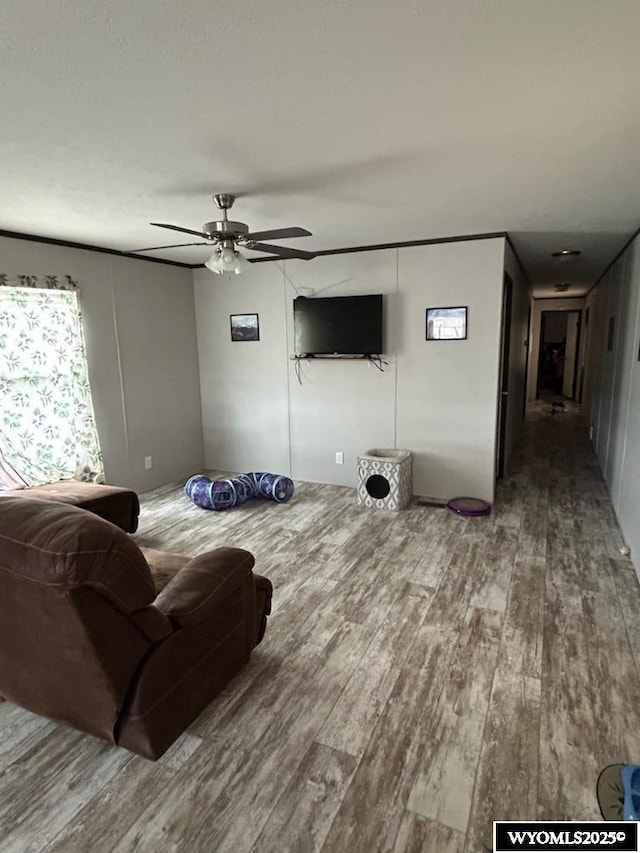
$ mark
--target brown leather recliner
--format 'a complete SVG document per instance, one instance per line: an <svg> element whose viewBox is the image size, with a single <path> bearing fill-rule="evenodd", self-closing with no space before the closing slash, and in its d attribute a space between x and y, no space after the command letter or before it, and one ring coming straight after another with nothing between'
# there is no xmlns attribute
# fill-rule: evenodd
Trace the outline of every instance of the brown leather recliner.
<svg viewBox="0 0 640 853"><path fill-rule="evenodd" d="M149 562L131 538L117 527L85 510L52 502L0 497L0 697L150 758L157 760L244 664L263 635L273 590L268 580L252 573L254 558L248 551L222 547L193 558L149 551ZM151 573L154 561L158 564L158 593Z"/></svg>

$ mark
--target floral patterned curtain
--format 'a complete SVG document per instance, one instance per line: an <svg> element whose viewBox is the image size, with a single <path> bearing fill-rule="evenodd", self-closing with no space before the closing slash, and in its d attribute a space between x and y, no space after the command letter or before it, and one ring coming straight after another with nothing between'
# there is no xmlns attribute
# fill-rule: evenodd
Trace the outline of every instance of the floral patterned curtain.
<svg viewBox="0 0 640 853"><path fill-rule="evenodd" d="M99 482L103 480L103 467L90 390L76 283L69 277L47 276L40 280L33 276L18 276L14 282L0 274L0 488L15 488L18 482L28 486L72 478Z"/></svg>

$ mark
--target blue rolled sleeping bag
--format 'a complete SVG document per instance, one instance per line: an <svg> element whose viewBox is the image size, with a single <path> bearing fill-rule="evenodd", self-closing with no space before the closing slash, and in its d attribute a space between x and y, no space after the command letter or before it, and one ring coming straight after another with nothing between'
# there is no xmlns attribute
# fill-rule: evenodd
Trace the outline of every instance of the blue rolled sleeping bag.
<svg viewBox="0 0 640 853"><path fill-rule="evenodd" d="M204 475L195 475L188 480L184 488L187 495L195 504L202 508L220 511L238 506L253 498L262 498L282 503L289 500L294 492L294 485L291 479L283 475L261 472L253 472L222 480L212 480Z"/></svg>

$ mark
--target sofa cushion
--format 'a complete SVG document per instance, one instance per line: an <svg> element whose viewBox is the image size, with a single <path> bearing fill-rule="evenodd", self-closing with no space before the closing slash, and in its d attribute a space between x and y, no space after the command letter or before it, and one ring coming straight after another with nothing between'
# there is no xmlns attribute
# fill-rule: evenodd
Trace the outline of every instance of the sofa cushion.
<svg viewBox="0 0 640 853"><path fill-rule="evenodd" d="M35 500L50 500L73 505L94 513L131 534L137 529L139 510L138 495L132 490L114 486L70 480L20 489L0 491L0 497L12 497Z"/></svg>

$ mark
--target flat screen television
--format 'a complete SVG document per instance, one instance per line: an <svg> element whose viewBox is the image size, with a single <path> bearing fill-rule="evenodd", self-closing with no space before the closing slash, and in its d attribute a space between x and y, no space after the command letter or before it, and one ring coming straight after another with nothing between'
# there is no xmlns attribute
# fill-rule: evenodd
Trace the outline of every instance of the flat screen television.
<svg viewBox="0 0 640 853"><path fill-rule="evenodd" d="M382 333L383 301L382 294L373 295L309 298L300 296L294 300L294 326L295 354L300 355L380 355L383 351Z"/></svg>

